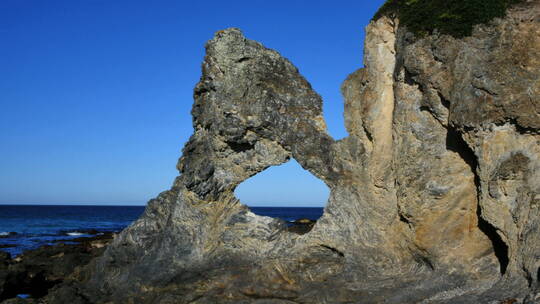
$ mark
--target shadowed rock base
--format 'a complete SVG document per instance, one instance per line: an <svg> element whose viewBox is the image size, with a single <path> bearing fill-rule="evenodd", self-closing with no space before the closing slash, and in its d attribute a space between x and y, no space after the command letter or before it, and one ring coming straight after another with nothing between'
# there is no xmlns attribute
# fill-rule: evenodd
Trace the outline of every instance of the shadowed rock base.
<svg viewBox="0 0 540 304"><path fill-rule="evenodd" d="M7 253L0 251L0 303L42 303L37 300L41 299L54 289L64 285L69 286L71 280L77 278L79 269L85 266L94 258L102 255L107 245L113 238L112 232L92 237L83 237L69 240L69 245L58 241L58 245L44 246L35 250L28 251L14 259ZM28 299L17 298L18 295L28 295ZM65 303L78 303L70 301Z"/></svg>

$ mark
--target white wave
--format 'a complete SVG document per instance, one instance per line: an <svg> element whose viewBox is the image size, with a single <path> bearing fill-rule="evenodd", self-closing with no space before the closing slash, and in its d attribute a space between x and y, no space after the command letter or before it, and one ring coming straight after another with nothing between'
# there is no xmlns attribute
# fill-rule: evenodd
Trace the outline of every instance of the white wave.
<svg viewBox="0 0 540 304"><path fill-rule="evenodd" d="M9 236L10 234L10 232L0 232L0 236Z"/></svg>
<svg viewBox="0 0 540 304"><path fill-rule="evenodd" d="M84 233L78 232L68 232L67 235L70 236L79 236L84 235Z"/></svg>

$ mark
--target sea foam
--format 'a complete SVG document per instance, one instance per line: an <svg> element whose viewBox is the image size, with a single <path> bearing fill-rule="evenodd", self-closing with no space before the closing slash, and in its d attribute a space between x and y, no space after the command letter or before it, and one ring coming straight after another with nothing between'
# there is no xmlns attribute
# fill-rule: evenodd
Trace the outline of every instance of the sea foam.
<svg viewBox="0 0 540 304"><path fill-rule="evenodd" d="M78 232L68 232L67 235L70 236L79 236L84 235L84 233Z"/></svg>

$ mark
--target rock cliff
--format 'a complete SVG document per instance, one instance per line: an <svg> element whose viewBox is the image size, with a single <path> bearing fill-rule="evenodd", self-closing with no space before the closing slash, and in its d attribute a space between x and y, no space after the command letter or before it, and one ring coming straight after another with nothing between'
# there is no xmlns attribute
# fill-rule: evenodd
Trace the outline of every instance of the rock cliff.
<svg viewBox="0 0 540 304"><path fill-rule="evenodd" d="M363 68L349 75L341 87L345 101L345 121L349 137L335 141L327 132L322 113L322 99L292 64L278 53L244 37L238 28L220 31L207 43L201 78L194 91L193 120L194 133L184 147L178 166L180 173L169 190L150 201L143 216L115 238L102 257L96 260L80 278L85 283L75 289L50 294L52 304L76 296L90 302L141 303L504 303L539 303L540 295L540 2L527 1L510 9L505 16L474 27L471 36L460 38L435 33L424 37L413 36L393 15L380 16L367 27ZM324 214L307 234L291 233L280 220L255 215L233 195L236 185L271 166L282 164L292 158L332 189Z"/></svg>

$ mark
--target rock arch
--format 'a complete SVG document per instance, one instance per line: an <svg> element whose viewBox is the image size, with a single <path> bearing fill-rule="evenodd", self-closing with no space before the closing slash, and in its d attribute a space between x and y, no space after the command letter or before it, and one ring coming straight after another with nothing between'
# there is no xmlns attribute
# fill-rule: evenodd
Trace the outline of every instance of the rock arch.
<svg viewBox="0 0 540 304"><path fill-rule="evenodd" d="M87 269L87 290L103 292L108 299L126 303L125 298L154 302L180 299L186 303L249 303L262 299L280 303L354 303L361 299L368 303L410 303L428 299L483 303L500 295L525 296L538 272L539 217L538 190L539 155L538 128L540 121L530 105L538 102L538 53L530 52L528 45L539 45L537 3L527 2L531 9L519 9L488 26L479 26L467 40L435 35L416 40L393 17L379 17L368 26L365 47L365 67L351 74L341 87L345 100L345 122L349 136L337 141L327 134L322 114L322 100L292 64L276 52L245 38L237 28L220 31L207 44L202 76L194 91L193 121L194 133L184 148L178 167L180 174L171 188L150 201L144 215L115 239L103 256ZM292 158L331 188L326 212L308 235L289 234L280 221L255 215L234 197L234 188L249 177ZM503 259L497 262L495 246L499 239L506 247ZM512 174L494 175L498 168L507 168L519 164ZM523 156L505 165L504 160L520 151ZM485 235L494 233L500 237L495 243ZM490 233L482 232L482 224L488 225ZM515 96L511 101L503 96Z"/></svg>

